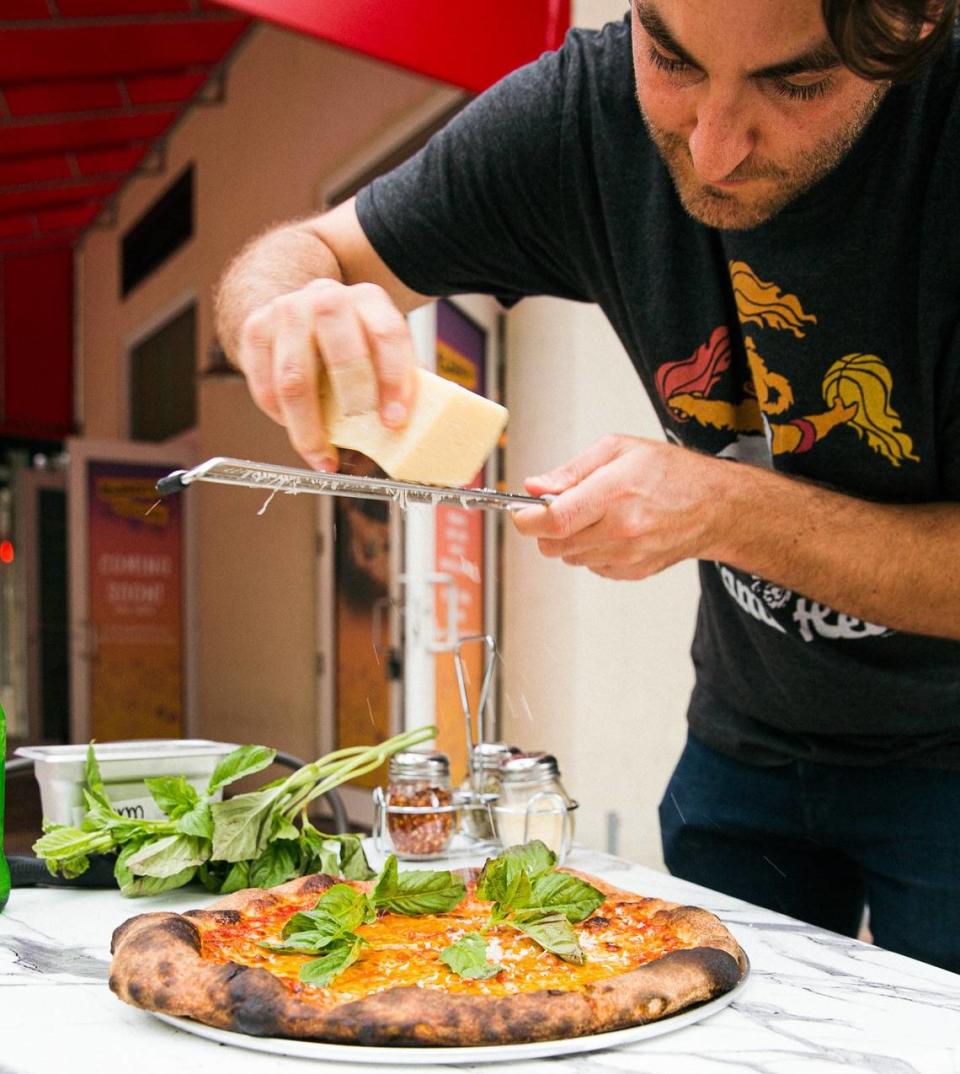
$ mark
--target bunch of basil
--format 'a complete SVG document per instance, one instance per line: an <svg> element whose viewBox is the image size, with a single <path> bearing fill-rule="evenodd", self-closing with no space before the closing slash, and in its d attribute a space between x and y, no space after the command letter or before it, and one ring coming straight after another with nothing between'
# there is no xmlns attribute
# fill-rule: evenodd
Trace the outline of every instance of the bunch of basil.
<svg viewBox="0 0 960 1074"><path fill-rule="evenodd" d="M212 800L222 788L271 765L277 751L258 745L242 746L220 759L202 795L182 776L149 778L144 781L165 819L149 820L124 816L110 803L91 743L87 752L83 793L87 809L80 828L44 822L44 834L33 846L35 854L46 861L50 874L76 877L88 870L90 855L117 855L113 873L124 896L155 895L199 879L211 892L228 893L248 887L271 887L297 876L319 871L355 880L372 877L359 836L322 834L307 818L307 808L314 799L337 785L378 768L390 755L436 737L437 729L430 726L403 733L372 747L350 747L329 754L257 790L220 801Z"/></svg>

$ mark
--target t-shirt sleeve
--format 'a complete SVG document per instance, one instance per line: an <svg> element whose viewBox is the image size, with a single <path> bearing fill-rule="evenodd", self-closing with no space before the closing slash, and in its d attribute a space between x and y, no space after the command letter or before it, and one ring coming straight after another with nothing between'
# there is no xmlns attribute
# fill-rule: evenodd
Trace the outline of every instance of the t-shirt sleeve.
<svg viewBox="0 0 960 1074"><path fill-rule="evenodd" d="M462 293L489 293L508 306L526 295L540 294L587 301L587 295L566 243L562 130L570 37L566 46L513 73L473 101L412 157L359 192L356 211L365 233L388 267L409 287L429 297Z"/></svg>

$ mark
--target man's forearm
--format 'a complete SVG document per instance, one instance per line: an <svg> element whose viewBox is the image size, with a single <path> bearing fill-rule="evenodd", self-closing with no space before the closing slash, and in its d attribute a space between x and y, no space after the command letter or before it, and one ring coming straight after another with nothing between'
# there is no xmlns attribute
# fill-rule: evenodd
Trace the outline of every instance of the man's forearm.
<svg viewBox="0 0 960 1074"><path fill-rule="evenodd" d="M305 223L284 226L257 238L245 247L229 266L218 287L216 302L216 324L219 341L228 355L234 357L243 323L253 311L267 304L279 295L290 293L319 278L341 279L341 271L336 258L314 229Z"/></svg>
<svg viewBox="0 0 960 1074"><path fill-rule="evenodd" d="M903 631L960 639L960 504L891 505L868 502L752 466L725 464L730 469L722 478L721 519L708 557L760 576L852 617Z"/></svg>

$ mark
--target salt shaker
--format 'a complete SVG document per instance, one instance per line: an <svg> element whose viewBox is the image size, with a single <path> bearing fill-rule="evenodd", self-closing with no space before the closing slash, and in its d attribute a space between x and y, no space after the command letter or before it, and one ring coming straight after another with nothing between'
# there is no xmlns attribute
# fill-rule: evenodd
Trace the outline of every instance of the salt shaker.
<svg viewBox="0 0 960 1074"><path fill-rule="evenodd" d="M550 754L539 752L517 755L504 759L500 767L500 797L493 809L497 837L504 847L539 839L563 859L573 839L573 811L578 803L571 800L563 787L556 758Z"/></svg>

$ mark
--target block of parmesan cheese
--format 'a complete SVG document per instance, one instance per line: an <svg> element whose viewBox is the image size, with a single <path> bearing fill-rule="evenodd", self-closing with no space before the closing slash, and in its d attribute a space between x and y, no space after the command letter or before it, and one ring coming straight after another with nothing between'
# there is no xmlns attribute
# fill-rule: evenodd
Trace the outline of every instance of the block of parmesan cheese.
<svg viewBox="0 0 960 1074"><path fill-rule="evenodd" d="M401 430L389 429L381 423L376 404L372 376L369 391L363 392L369 400L369 408L356 413L346 414L329 384L321 384L322 409L331 442L339 447L357 450L371 458L393 479L423 484L463 486L473 480L495 447L509 415L506 408L455 383L418 367L415 399L407 425Z"/></svg>

